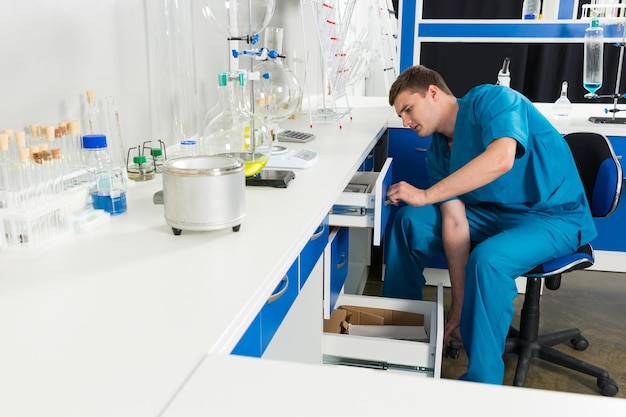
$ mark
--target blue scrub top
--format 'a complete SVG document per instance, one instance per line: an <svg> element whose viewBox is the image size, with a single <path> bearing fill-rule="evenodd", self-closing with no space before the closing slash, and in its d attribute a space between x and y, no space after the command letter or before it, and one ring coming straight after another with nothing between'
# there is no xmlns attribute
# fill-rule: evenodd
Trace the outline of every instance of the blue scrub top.
<svg viewBox="0 0 626 417"><path fill-rule="evenodd" d="M575 222L579 222L581 229L581 242L588 242L596 236L596 231L579 175L569 147L563 137L526 97L511 88L495 85L481 85L474 88L458 101L459 108L457 116L451 150L445 137L436 132L427 152L427 164L431 185L454 172L482 153L495 138L512 137L518 142L516 158L512 169L489 184L458 197L467 205L489 203L504 211L515 212L542 212L570 218Z"/></svg>

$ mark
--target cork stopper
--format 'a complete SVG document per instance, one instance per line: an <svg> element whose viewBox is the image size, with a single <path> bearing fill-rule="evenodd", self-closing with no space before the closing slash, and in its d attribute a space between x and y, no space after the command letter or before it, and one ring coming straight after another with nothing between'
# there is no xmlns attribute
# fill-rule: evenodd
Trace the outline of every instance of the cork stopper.
<svg viewBox="0 0 626 417"><path fill-rule="evenodd" d="M25 145L25 132L23 131L19 131L15 133L16 145L17 143L18 148L23 148Z"/></svg>
<svg viewBox="0 0 626 417"><path fill-rule="evenodd" d="M93 103L95 100L94 91L92 90L87 90L86 93L88 103Z"/></svg>
<svg viewBox="0 0 626 417"><path fill-rule="evenodd" d="M69 130L71 135L76 135L80 134L80 121L76 120L69 122Z"/></svg>
<svg viewBox="0 0 626 417"><path fill-rule="evenodd" d="M31 156L30 149L27 147L22 147L24 148L19 148L18 153L19 151L19 157L22 162L26 162L30 160Z"/></svg>
<svg viewBox="0 0 626 417"><path fill-rule="evenodd" d="M40 149L39 145L30 145L28 148L31 154L33 154L38 153Z"/></svg>
<svg viewBox="0 0 626 417"><path fill-rule="evenodd" d="M39 125L35 124L30 124L29 127L31 137L35 138L39 136Z"/></svg>
<svg viewBox="0 0 626 417"><path fill-rule="evenodd" d="M0 136L0 151L4 151L8 150L9 136L5 133L1 133Z"/></svg>
<svg viewBox="0 0 626 417"><path fill-rule="evenodd" d="M13 136L13 130L9 128L7 128L3 130L3 133L7 134L7 135L10 141L11 140Z"/></svg>
<svg viewBox="0 0 626 417"><path fill-rule="evenodd" d="M55 137L55 132L54 134L55 128L54 126L45 126L45 139L49 141L52 141Z"/></svg>
<svg viewBox="0 0 626 417"><path fill-rule="evenodd" d="M59 148L54 148L56 149L52 149L52 155L53 159L61 159L61 149Z"/></svg>

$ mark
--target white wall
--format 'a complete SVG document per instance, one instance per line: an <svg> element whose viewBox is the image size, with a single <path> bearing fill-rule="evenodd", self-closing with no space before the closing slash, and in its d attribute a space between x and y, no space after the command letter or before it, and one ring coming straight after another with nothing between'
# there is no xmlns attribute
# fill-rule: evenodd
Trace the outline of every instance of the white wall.
<svg viewBox="0 0 626 417"><path fill-rule="evenodd" d="M30 123L53 125L65 120L81 119L84 124L85 92L88 88L94 90L97 97L114 96L120 112L123 138L126 146L133 146L151 138L148 43L145 1L159 0L21 0L4 2L0 16L0 129L26 130ZM217 101L216 92L217 74L229 69L229 44L198 11L195 17L195 40L200 119ZM302 29L299 0L277 0L275 14L270 25L285 28L284 51L289 55L295 50L301 56L308 50L311 63L309 69L312 89L320 89L317 37L308 6L305 10L305 35Z"/></svg>
<svg viewBox="0 0 626 417"><path fill-rule="evenodd" d="M0 113L0 129L25 130L30 123L56 125L59 121L80 119L85 103L85 91L92 88L99 97L111 95L115 97L121 114L123 135L130 137L144 137L149 121L149 105L144 5L142 0L22 0L4 3L0 15Z"/></svg>

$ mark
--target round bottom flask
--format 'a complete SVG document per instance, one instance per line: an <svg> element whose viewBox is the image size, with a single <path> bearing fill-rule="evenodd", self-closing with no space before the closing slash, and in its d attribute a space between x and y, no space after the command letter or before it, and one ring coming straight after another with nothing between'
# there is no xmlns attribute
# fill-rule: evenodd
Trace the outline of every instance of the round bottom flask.
<svg viewBox="0 0 626 417"><path fill-rule="evenodd" d="M201 149L204 154L211 155L222 155L241 159L244 163L246 177L254 176L261 171L268 161L272 150L272 139L268 128L261 119L246 109L244 96L245 72L232 72L230 73L220 73L218 77L218 89L222 111L216 116L204 127L200 141Z"/></svg>

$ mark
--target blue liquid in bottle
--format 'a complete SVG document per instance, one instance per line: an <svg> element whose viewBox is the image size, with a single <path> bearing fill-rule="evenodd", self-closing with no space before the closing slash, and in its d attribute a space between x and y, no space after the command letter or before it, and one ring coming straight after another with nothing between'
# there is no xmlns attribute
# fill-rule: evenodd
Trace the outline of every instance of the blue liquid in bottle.
<svg viewBox="0 0 626 417"><path fill-rule="evenodd" d="M111 191L96 191L91 194L93 208L104 210L112 215L115 215L123 213L127 211L126 193L119 190L113 190Z"/></svg>

